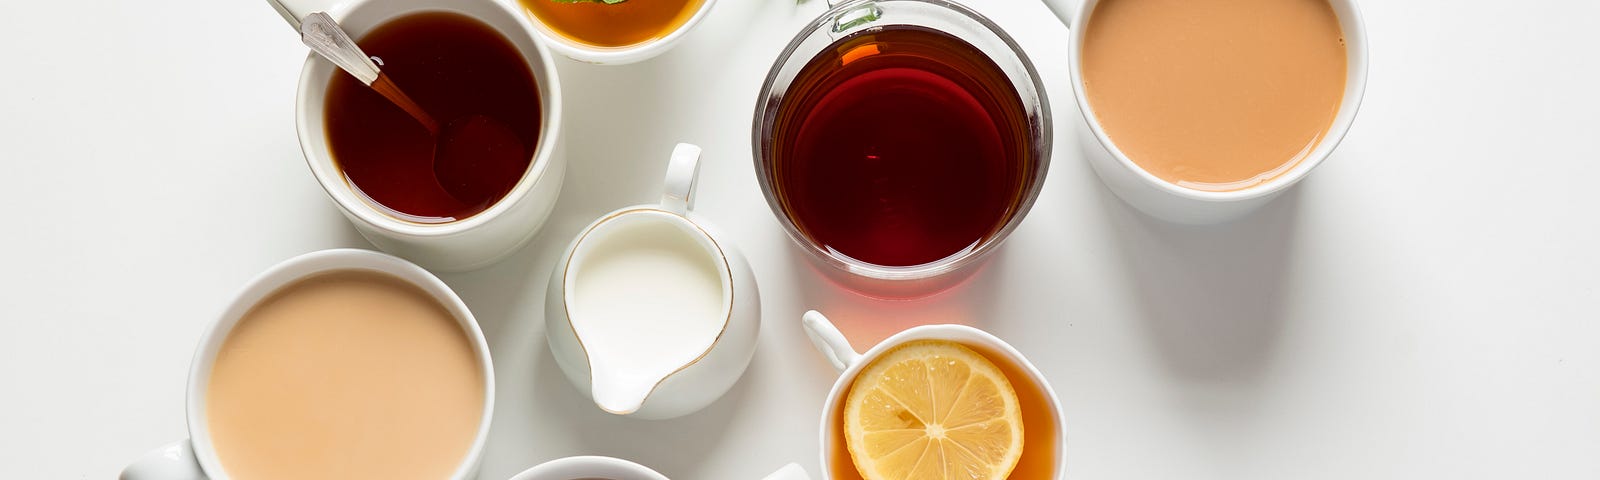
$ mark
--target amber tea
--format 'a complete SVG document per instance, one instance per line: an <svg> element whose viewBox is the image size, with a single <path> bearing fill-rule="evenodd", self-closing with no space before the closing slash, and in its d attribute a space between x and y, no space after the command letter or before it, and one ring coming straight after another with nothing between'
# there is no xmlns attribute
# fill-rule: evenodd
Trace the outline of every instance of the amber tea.
<svg viewBox="0 0 1600 480"><path fill-rule="evenodd" d="M682 27L698 11L705 0L628 0L612 3L601 0L521 0L522 5L541 22L560 36L575 42L597 47L629 47L662 38Z"/></svg>
<svg viewBox="0 0 1600 480"><path fill-rule="evenodd" d="M924 265L960 254L995 236L1018 212L1039 162L1031 142L1027 109L1015 86L993 59L968 42L938 30L911 25L894 25L863 31L837 41L807 63L778 107L769 146L772 160L768 172L783 212L814 245L869 264L895 267Z"/></svg>

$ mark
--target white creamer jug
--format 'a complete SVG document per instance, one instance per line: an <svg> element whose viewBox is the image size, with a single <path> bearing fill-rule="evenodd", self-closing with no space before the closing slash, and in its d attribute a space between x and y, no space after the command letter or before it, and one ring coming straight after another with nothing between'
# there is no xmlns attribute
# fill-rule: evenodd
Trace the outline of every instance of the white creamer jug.
<svg viewBox="0 0 1600 480"><path fill-rule="evenodd" d="M755 280L745 259L692 212L692 200L701 149L693 145L680 143L671 154L661 204L626 207L605 215L581 231L558 262L553 273L546 302L547 339L556 360L569 379L607 412L650 419L673 418L697 411L723 395L743 373L753 354L759 328L759 301Z"/></svg>

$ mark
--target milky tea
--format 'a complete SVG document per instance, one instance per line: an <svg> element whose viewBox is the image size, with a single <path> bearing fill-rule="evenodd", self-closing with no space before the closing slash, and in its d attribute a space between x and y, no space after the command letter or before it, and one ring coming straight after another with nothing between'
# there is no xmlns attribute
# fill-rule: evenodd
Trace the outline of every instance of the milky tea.
<svg viewBox="0 0 1600 480"><path fill-rule="evenodd" d="M1240 190L1267 182L1294 168L1321 143L1338 115L1346 87L1347 55L1339 19L1327 0L1102 0L1087 21L1082 48L1083 92L1105 134L1129 160L1158 178L1185 188L1209 191Z"/></svg>
<svg viewBox="0 0 1600 480"><path fill-rule="evenodd" d="M435 298L418 287L385 273L352 270L319 274L286 285L259 302L238 321L218 350L205 393L206 423L218 459L230 478L241 480L266 479L437 479L450 477L468 454L484 414L485 379L473 345L460 323Z"/></svg>

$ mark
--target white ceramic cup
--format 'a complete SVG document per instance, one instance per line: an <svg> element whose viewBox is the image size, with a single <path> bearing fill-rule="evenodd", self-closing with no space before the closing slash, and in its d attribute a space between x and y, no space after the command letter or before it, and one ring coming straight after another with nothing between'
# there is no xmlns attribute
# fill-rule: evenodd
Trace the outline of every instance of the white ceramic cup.
<svg viewBox="0 0 1600 480"><path fill-rule="evenodd" d="M606 412L646 419L672 418L698 411L720 397L741 377L753 356L760 325L759 295L753 273L743 255L693 212L693 195L701 151L699 147L680 143L673 151L665 178L665 190L660 204L626 207L606 214L581 231L566 250L553 271L546 299L547 340L554 356L569 380ZM610 359L595 358L574 323L583 322L582 311L575 311L577 274L600 240L640 224L671 225L670 231L687 236L707 253L719 275L721 291L722 330L699 356L683 365L657 365L647 372L606 372L596 376L591 366ZM639 311L642 318L655 312Z"/></svg>
<svg viewBox="0 0 1600 480"><path fill-rule="evenodd" d="M845 452L842 434L843 402L856 378L865 367L885 352L905 343L918 340L939 340L952 341L976 350L998 364L1004 362L1016 367L1006 375L1020 374L1027 378L1007 377L1017 388L1022 407L1046 410L1054 423L1054 435L1046 438L1052 440L1053 450L1045 453L1054 464L1047 469L1054 472L1053 478L1063 478L1065 470L1064 450L1065 440L1065 426L1059 400L1043 375L1019 352L1005 342L982 330L962 325L927 325L914 327L895 334L862 353L858 353L844 336L818 311L808 311L802 317L802 327L814 346L841 374L829 394L820 418L821 459L824 480L832 479L832 466L837 462L850 462L849 458L835 458L836 452ZM1035 457L1039 453L1025 444L1022 463L1046 461ZM1035 385L1043 398L1032 401L1022 386L1024 382ZM1024 434L1031 444L1036 438L1029 426L1024 424Z"/></svg>
<svg viewBox="0 0 1600 480"><path fill-rule="evenodd" d="M574 60L591 64L612 65L628 64L650 59L667 51L708 15L716 0L703 0L693 15L670 33L661 37L633 45L618 47L606 47L587 44L567 37L549 27L531 11L523 8L524 13L530 18L540 34L555 51ZM660 1L658 0L626 0L630 1ZM551 0L532 0L536 1L553 1Z"/></svg>
<svg viewBox="0 0 1600 480"><path fill-rule="evenodd" d="M351 187L330 154L324 122L326 88L334 75L347 75L332 64L314 53L307 56L299 83L296 112L296 125L301 148L312 174L343 213L366 239L382 250L406 258L427 268L442 271L464 271L483 267L508 256L530 240L552 211L559 195L565 168L561 135L562 106L559 83L552 57L526 17L500 0L460 0L443 3L427 0L281 0L280 11L292 25L311 12L328 11L357 41L365 33L395 17L427 11L446 11L467 15L491 26L515 46L534 76L542 109L538 144L533 147L533 160L521 180L500 200L482 212L462 220L437 224L412 223L382 212Z"/></svg>
<svg viewBox="0 0 1600 480"><path fill-rule="evenodd" d="M1321 142L1295 166L1273 179L1244 189L1225 191L1204 191L1181 186L1157 177L1136 164L1109 138L1094 113L1083 88L1082 53L1087 23L1100 0L1043 0L1071 30L1068 61L1072 86L1078 106L1093 136L1104 149L1088 153L1091 166L1113 192L1127 203L1152 216L1177 223L1194 224L1211 224L1225 222L1248 214L1282 193L1304 178L1333 152L1350 128L1363 97L1367 74L1367 37L1361 15L1354 0L1329 0L1342 28L1347 52L1347 74L1345 91L1339 111Z"/></svg>
<svg viewBox="0 0 1600 480"><path fill-rule="evenodd" d="M665 476L647 467L622 459L600 456L576 456L552 460L526 470L511 478L511 480L580 480L600 478L610 480L669 480ZM809 476L797 465L790 463L764 478L764 480L809 480Z"/></svg>
<svg viewBox="0 0 1600 480"><path fill-rule="evenodd" d="M528 469L512 477L511 480L574 480L600 478L611 480L668 480L667 477L649 468L630 461L617 458L600 456L575 456L552 460Z"/></svg>
<svg viewBox="0 0 1600 480"><path fill-rule="evenodd" d="M396 257L368 250L352 249L331 249L300 255L275 265L248 282L203 334L191 364L185 397L187 402L186 417L190 438L167 445L146 455L124 470L120 478L124 480L157 480L200 479L225 480L229 478L212 445L207 426L206 393L213 364L220 348L240 319L260 301L282 287L313 275L326 272L358 270L379 272L399 278L427 292L455 318L471 343L484 379L482 415L471 447L449 479L462 480L475 477L490 424L494 405L494 375L488 346L470 310L452 290L435 276L416 265Z"/></svg>

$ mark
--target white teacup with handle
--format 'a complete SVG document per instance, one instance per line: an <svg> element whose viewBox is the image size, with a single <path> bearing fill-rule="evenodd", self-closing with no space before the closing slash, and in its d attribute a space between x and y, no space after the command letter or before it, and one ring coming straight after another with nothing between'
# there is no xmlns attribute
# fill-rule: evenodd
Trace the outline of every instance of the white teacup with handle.
<svg viewBox="0 0 1600 480"><path fill-rule="evenodd" d="M1017 350L1002 340L984 331L964 325L922 325L896 333L863 352L857 352L839 330L822 314L813 310L802 315L802 327L814 346L841 374L828 395L820 420L822 475L823 480L859 480L844 438L844 402L859 374L883 354L909 342L924 340L938 340L954 342L979 353L1000 368L1015 389L1024 421L1024 445L1021 458L1012 472L1014 478L1062 478L1064 471L1065 426L1059 400L1043 375Z"/></svg>
<svg viewBox="0 0 1600 480"><path fill-rule="evenodd" d="M1160 178L1134 163L1107 134L1087 98L1084 86L1083 49L1088 25L1095 10L1105 0L1042 0L1071 31L1067 59L1074 97L1092 136L1103 148L1088 152L1089 162L1102 181L1121 199L1149 215L1169 221L1186 224L1215 224L1241 217L1269 202L1307 176L1331 154L1351 127L1364 94L1367 72L1367 37L1360 12L1354 0L1328 0L1339 21L1347 54L1345 89L1338 111L1322 140L1293 167L1268 181L1237 190L1215 191L1185 187Z"/></svg>
<svg viewBox="0 0 1600 480"><path fill-rule="evenodd" d="M552 55L528 18L501 0L460 0L445 2L422 0L273 0L267 1L297 30L306 16L320 11L329 13L354 40L393 19L408 14L442 10L465 15L489 25L513 45L533 74L541 107L537 145L526 146L533 158L522 178L504 196L484 210L466 218L442 223L419 223L399 218L375 206L363 193L353 188L331 154L325 118L327 90L334 75L347 75L317 53L309 54L302 69L296 101L296 124L301 150L314 178L361 235L382 250L438 271L465 271L484 267L512 254L531 239L551 213L559 195L566 165L562 149L562 107L561 90Z"/></svg>
<svg viewBox="0 0 1600 480"><path fill-rule="evenodd" d="M475 478L491 421L494 404L494 374L488 346L471 312L460 298L443 282L421 267L396 257L368 250L354 249L331 249L301 255L282 262L268 269L245 285L202 336L189 369L186 398L187 402L186 415L189 437L149 453L126 468L119 477L123 480L225 480L231 477L213 442L208 421L208 387L211 383L211 373L224 343L249 311L283 287L313 276L340 271L370 271L392 276L420 289L440 305L454 318L469 342L482 378L482 411L472 442L458 460L452 474L441 479L460 480ZM281 458L276 461L293 462L295 458ZM339 411L329 410L326 415L338 415Z"/></svg>

